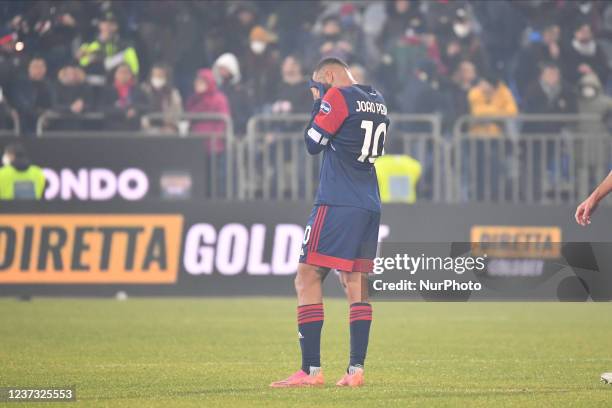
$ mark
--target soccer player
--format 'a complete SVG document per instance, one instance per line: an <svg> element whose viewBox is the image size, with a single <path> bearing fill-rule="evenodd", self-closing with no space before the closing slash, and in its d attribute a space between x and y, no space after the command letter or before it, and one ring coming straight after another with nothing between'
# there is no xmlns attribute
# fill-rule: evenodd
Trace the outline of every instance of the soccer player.
<svg viewBox="0 0 612 408"><path fill-rule="evenodd" d="M592 193L591 195L578 206L575 215L576 222L580 225L585 226L591 223L591 215L595 210L599 202L609 194L612 190L612 172L610 172L606 178L602 182Z"/></svg>
<svg viewBox="0 0 612 408"><path fill-rule="evenodd" d="M592 193L591 195L578 206L575 215L576 222L580 225L585 226L591 223L591 216L597 207L598 203L612 191L612 172L610 172L606 178L602 182ZM612 384L612 372L611 372L601 374L601 381L607 384Z"/></svg>
<svg viewBox="0 0 612 408"><path fill-rule="evenodd" d="M381 94L370 86L357 84L345 63L338 58L325 58L316 67L310 85L314 100L312 118L304 133L307 150L311 154L323 153L319 184L314 207L306 227L295 283L298 301L297 313L298 335L302 353L302 368L286 379L272 383L272 387L322 386L324 382L320 359L320 339L324 316L322 294L322 283L331 268L338 270L349 302L350 358L346 373L335 385L357 387L364 383L364 367L372 318L372 309L367 296L367 273L371 272L377 246L380 216L380 199L374 161L384 153L383 146L389 123L385 102Z"/></svg>

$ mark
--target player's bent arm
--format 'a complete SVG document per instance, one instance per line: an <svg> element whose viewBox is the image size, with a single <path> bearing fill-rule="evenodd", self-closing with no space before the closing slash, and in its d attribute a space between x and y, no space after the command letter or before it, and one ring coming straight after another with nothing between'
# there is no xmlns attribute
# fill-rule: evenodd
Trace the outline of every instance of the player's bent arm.
<svg viewBox="0 0 612 408"><path fill-rule="evenodd" d="M612 172L610 172L606 178L602 182L592 193L592 194L577 207L575 214L575 220L580 225L585 226L591 223L591 216L597 207L599 202L612 191Z"/></svg>
<svg viewBox="0 0 612 408"><path fill-rule="evenodd" d="M314 103L311 115L311 119L308 125L305 130L304 135L306 147L308 152L312 155L317 154L324 150L329 140L328 136L324 134L325 132L317 126L314 123L316 117L319 112L321 104L321 99L317 99Z"/></svg>
<svg viewBox="0 0 612 408"><path fill-rule="evenodd" d="M593 192L591 196L598 202L607 196L612 190L612 172L610 172L606 178L602 182Z"/></svg>
<svg viewBox="0 0 612 408"><path fill-rule="evenodd" d="M345 99L339 88L331 87L325 94L318 104L313 105L313 118L307 134L313 142L324 146L331 141L349 115L348 107ZM320 151L320 146L313 149Z"/></svg>
<svg viewBox="0 0 612 408"><path fill-rule="evenodd" d="M340 90L332 87L327 91L322 99L315 101L312 112L312 118L305 132L305 138L308 150L312 154L316 154L325 149L328 143L340 128L349 115L346 101Z"/></svg>
<svg viewBox="0 0 612 408"><path fill-rule="evenodd" d="M313 155L317 154L324 150L327 145L330 139L324 135L315 128L317 127L311 125L306 129L305 134L305 141L308 152Z"/></svg>

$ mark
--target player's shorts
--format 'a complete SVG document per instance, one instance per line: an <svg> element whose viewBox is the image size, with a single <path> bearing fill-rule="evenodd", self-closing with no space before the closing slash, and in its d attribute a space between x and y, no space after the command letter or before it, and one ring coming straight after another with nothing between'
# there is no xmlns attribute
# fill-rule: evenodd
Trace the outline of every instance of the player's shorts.
<svg viewBox="0 0 612 408"><path fill-rule="evenodd" d="M373 260L376 256L380 219L380 213L355 207L343 206L316 205L313 209L306 227L300 257L300 263L336 269L345 272L371 272L373 268Z"/></svg>

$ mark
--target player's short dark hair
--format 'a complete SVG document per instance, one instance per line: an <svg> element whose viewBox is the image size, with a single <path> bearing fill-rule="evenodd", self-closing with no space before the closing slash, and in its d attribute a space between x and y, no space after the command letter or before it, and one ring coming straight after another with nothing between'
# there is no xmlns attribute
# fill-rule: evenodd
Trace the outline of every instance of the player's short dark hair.
<svg viewBox="0 0 612 408"><path fill-rule="evenodd" d="M330 65L336 65L341 66L346 69L350 69L349 68L348 64L341 59L336 57L327 57L323 59L316 65L315 72L319 71L323 68Z"/></svg>

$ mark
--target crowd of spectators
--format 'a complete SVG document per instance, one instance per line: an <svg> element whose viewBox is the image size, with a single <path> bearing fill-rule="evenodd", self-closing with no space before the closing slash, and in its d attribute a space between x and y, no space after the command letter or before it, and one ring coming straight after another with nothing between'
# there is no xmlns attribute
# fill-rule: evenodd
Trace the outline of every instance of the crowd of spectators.
<svg viewBox="0 0 612 408"><path fill-rule="evenodd" d="M609 95L612 90L612 3L606 1L528 0L523 1L411 0L368 1L171 1L98 1L45 0L37 1L2 2L0 45L0 126L9 129L16 113L19 117L22 135L34 134L39 116L48 110L63 114L58 126L70 129L85 127L84 117L98 115L107 119L100 125L110 130L144 130L152 133L177 132L179 125L173 118L182 112L231 114L236 133L244 134L249 117L260 112L287 113L310 112L311 102L306 82L313 66L324 56L338 56L348 61L357 80L373 84L382 91L392 112L413 113L441 113L446 130L462 115L515 115L521 113L595 113L604 116L612 107ZM210 132L224 131L223 122L192 121L191 131ZM493 135L501 131L495 123L478 125L473 131ZM142 120L144 113L163 112L162 119ZM540 130L555 131L553 123Z"/></svg>

